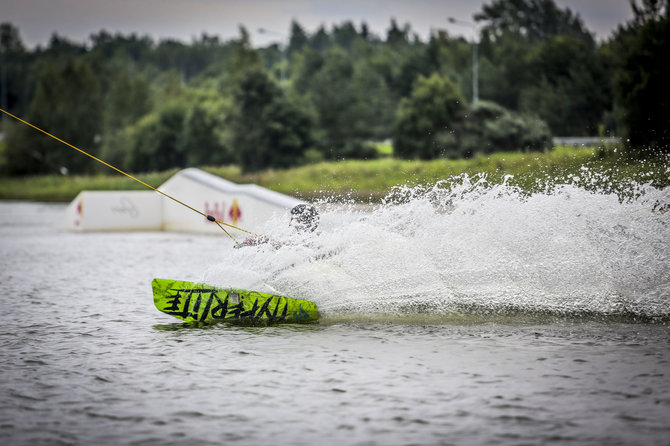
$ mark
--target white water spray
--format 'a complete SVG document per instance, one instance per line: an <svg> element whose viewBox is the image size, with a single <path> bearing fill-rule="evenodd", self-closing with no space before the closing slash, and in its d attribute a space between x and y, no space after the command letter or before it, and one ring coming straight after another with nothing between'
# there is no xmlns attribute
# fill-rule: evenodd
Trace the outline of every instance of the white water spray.
<svg viewBox="0 0 670 446"><path fill-rule="evenodd" d="M202 281L216 285L262 290L315 301L324 316L425 313L444 315L475 313L481 314L542 313L565 315L620 315L654 317L670 315L670 212L662 212L670 200L670 188L657 189L648 185L635 185L627 200L612 192L594 192L583 186L595 178L586 168L582 176L565 182L553 182L542 191L529 195L506 182L491 185L484 177L459 176L430 187L397 188L382 203L366 211L326 202L320 204L321 220L320 234L296 234L288 225L288 214L268 223L264 233L286 243L277 249L269 244L226 251L224 260L207 272Z"/></svg>

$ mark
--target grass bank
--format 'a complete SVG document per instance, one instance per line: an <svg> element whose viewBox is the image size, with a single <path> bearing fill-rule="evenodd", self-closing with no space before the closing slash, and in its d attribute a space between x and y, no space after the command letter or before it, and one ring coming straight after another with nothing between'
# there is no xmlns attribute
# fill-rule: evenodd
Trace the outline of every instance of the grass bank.
<svg viewBox="0 0 670 446"><path fill-rule="evenodd" d="M277 191L309 200L335 195L362 201L377 200L385 196L395 185L424 185L465 173L469 175L485 174L491 182L498 182L508 175L515 176L509 182L529 191L539 188L548 179L561 178L584 177L584 166L592 172L601 172L599 184L591 182L591 186L613 190L624 187L631 181L639 183L651 182L658 187L670 186L669 158L665 156L649 157L643 160L629 157L616 147L600 148L575 148L566 146L544 153L505 152L457 160L442 159L429 161L408 161L389 158L367 161L324 162L285 170L270 170L253 174L241 175L239 171L228 168L204 168L209 172L239 182L252 182Z"/></svg>
<svg viewBox="0 0 670 446"><path fill-rule="evenodd" d="M471 175L485 173L492 182L500 181L505 175L514 175L512 182L527 190L537 187L538 181L546 178L583 176L583 167L604 172L603 178L615 188L622 182L629 180L640 182L653 182L656 186L663 187L670 185L670 175L667 157L653 157L643 160L629 158L614 147L604 149L559 147L546 153L499 153L460 160L405 161L388 158L366 161L325 162L284 170L271 170L250 174L243 174L237 166L203 167L207 171L238 183L255 183L273 190L309 200L334 195L346 197L360 201L377 200L386 195L393 186L405 184L409 185L428 184L463 173ZM0 178L0 199L48 201L70 201L82 190L139 190L147 188L119 174L111 172L107 175L79 176L65 176L55 175L19 178ZM139 179L157 187L177 171L171 171L136 175Z"/></svg>
<svg viewBox="0 0 670 446"><path fill-rule="evenodd" d="M105 174L87 176L73 175L64 176L60 175L49 175L12 178L0 177L0 199L57 202L65 202L70 201L80 192L84 190L147 190L146 187L128 178L116 173ZM137 178L153 186L157 187L177 172L176 170L147 174L137 174Z"/></svg>

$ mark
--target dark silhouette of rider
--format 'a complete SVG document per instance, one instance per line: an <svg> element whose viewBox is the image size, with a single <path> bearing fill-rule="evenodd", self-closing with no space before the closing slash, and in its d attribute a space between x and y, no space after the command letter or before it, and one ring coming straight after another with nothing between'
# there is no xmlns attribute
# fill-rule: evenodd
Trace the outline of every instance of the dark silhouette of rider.
<svg viewBox="0 0 670 446"><path fill-rule="evenodd" d="M305 204L301 204L294 206L291 210L291 218L289 225L295 228L299 232L314 232L318 227L320 218L318 212L313 206Z"/></svg>
<svg viewBox="0 0 670 446"><path fill-rule="evenodd" d="M293 207L290 212L291 214L289 225L297 231L302 233L313 232L318 228L320 218L318 212L314 206L307 204L300 204ZM234 248L240 248L248 246L255 246L266 243L270 243L277 248L283 245L281 243L273 241L268 236L258 236L245 239L244 241L235 245Z"/></svg>

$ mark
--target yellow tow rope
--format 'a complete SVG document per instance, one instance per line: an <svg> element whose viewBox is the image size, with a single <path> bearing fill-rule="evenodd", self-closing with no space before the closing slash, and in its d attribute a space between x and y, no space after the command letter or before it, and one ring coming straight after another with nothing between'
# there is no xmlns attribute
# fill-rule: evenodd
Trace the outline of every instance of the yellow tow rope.
<svg viewBox="0 0 670 446"><path fill-rule="evenodd" d="M256 234L234 225L218 220L213 216L205 213L181 201L158 189L135 177L108 163L65 141L30 123L0 108L0 111L13 118L33 128L58 141L70 147L108 167L145 186L182 205L205 217L208 220L217 224L233 241L237 243L235 239L222 225L247 233L254 235Z"/></svg>

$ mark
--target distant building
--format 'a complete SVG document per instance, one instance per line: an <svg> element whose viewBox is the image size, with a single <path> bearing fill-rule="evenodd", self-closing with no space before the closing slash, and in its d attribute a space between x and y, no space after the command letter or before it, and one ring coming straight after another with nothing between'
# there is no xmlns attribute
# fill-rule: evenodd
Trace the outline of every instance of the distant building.
<svg viewBox="0 0 670 446"><path fill-rule="evenodd" d="M618 137L554 137L552 140L554 146L562 146L585 147L593 147L611 144L619 144L623 141Z"/></svg>

